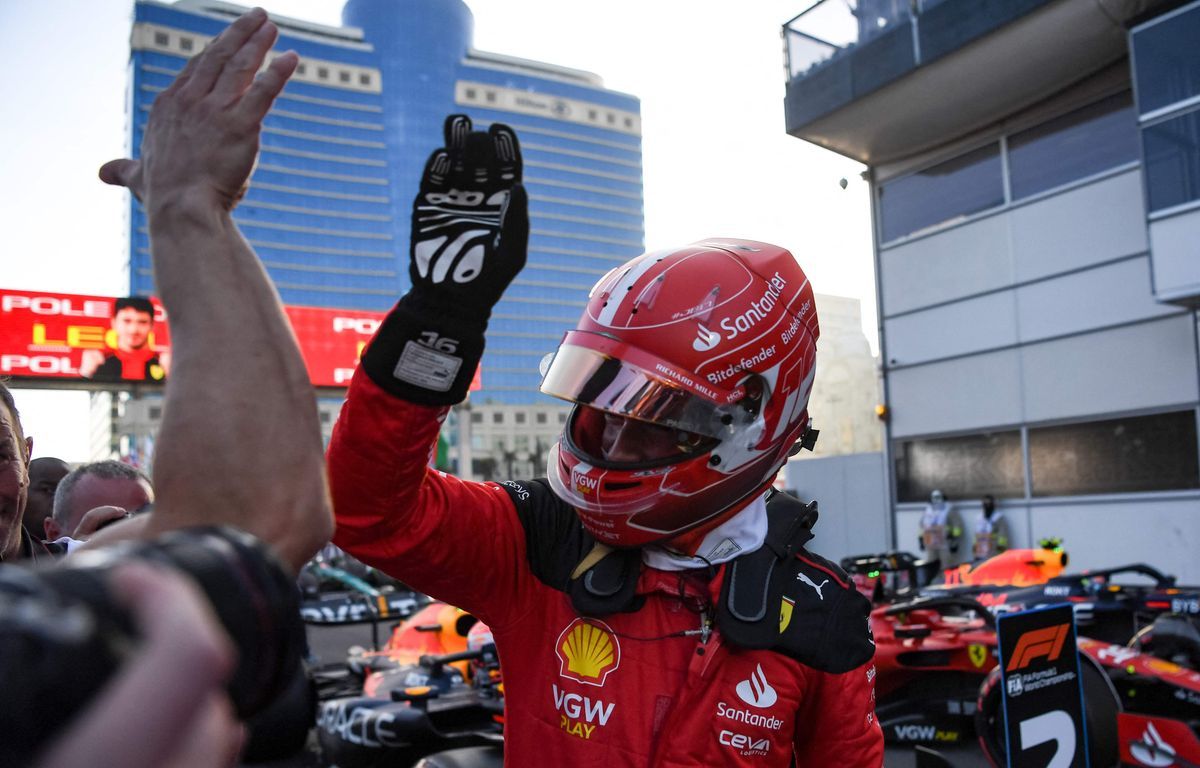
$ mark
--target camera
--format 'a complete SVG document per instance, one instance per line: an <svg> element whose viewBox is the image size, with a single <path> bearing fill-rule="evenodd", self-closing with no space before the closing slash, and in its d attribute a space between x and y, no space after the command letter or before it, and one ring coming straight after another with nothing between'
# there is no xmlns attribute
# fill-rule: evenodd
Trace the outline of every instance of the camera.
<svg viewBox="0 0 1200 768"><path fill-rule="evenodd" d="M109 591L108 575L116 566L136 560L168 566L189 576L203 591L237 650L237 665L227 689L239 718L245 719L263 710L297 675L304 642L296 585L262 542L250 535L228 527L202 527L177 530L148 541L122 543L91 552L82 552L51 568L0 565L0 692L0 765L25 765L82 709L137 648L138 633L130 614Z"/></svg>

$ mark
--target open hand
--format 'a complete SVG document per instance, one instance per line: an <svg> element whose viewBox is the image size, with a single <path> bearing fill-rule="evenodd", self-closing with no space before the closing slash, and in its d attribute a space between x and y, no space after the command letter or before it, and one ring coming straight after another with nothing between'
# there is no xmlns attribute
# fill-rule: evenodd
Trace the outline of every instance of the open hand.
<svg viewBox="0 0 1200 768"><path fill-rule="evenodd" d="M522 163L517 135L506 125L493 123L488 132L474 131L467 115L450 115L444 125L445 147L433 152L427 163L413 210L410 276L414 287L467 313L487 315L525 262L528 233L527 197L521 183Z"/></svg>
<svg viewBox="0 0 1200 768"><path fill-rule="evenodd" d="M149 211L188 204L232 210L244 193L258 153L262 120L298 64L298 56L291 51L276 57L264 71L258 73L279 32L262 9L255 8L238 19L188 62L174 82L155 99L143 138L140 160L112 160L100 168L100 178L107 183L128 187Z"/></svg>

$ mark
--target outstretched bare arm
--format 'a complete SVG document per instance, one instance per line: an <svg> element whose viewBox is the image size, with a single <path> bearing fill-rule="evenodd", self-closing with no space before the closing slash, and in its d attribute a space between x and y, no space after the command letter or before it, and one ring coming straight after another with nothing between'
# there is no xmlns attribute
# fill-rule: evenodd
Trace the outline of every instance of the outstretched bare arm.
<svg viewBox="0 0 1200 768"><path fill-rule="evenodd" d="M262 119L299 62L294 52L276 56L266 69L259 71L279 32L260 8L241 17L186 66L174 83L158 97L151 112L139 160L114 160L99 170L102 181L128 187L143 202L148 218L157 291L170 316L173 358L154 470L157 505L144 534L190 525L229 524L250 532L272 544L287 563L297 570L333 533L314 395L299 350L279 300L258 259L233 222L231 212L243 194L258 153Z"/></svg>

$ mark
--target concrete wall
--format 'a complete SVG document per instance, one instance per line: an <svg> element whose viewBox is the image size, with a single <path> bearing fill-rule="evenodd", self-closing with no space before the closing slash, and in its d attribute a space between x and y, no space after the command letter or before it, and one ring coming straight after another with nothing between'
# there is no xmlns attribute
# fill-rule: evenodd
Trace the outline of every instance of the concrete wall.
<svg viewBox="0 0 1200 768"><path fill-rule="evenodd" d="M1115 173L880 252L892 438L1195 404L1200 393L1194 323L1189 311L1155 301L1138 169Z"/></svg>
<svg viewBox="0 0 1200 768"><path fill-rule="evenodd" d="M1170 217L1156 220L1149 224L1150 235L1153 251L1154 286L1156 295L1163 300L1180 300L1195 301L1200 292L1200 247L1197 243L1197 234L1200 230L1200 209L1194 209Z"/></svg>
<svg viewBox="0 0 1200 768"><path fill-rule="evenodd" d="M786 487L804 501L817 500L820 518L814 529L815 538L808 546L813 551L836 562L846 555L880 552L889 549L889 507L882 453L861 453L789 462L785 469Z"/></svg>

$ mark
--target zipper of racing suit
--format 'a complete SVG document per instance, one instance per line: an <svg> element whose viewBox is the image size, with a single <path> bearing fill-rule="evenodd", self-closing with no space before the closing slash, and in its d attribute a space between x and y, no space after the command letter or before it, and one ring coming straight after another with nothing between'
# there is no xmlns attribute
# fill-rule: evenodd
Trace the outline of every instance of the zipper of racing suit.
<svg viewBox="0 0 1200 768"><path fill-rule="evenodd" d="M719 631L714 625L714 616L711 606L705 606L700 613L700 626L696 629L684 631L684 635L697 637L697 644L691 657L684 690L673 698L673 704L666 720L656 734L651 753L650 766L657 766L664 752L668 750L670 734L676 731L675 722L684 717L695 716L695 712L686 704L693 698L692 693L697 683L707 676L714 660L723 646L723 639Z"/></svg>

